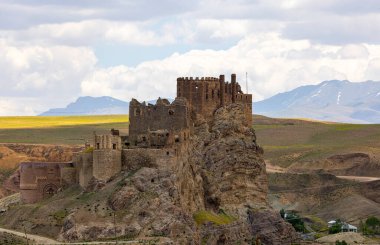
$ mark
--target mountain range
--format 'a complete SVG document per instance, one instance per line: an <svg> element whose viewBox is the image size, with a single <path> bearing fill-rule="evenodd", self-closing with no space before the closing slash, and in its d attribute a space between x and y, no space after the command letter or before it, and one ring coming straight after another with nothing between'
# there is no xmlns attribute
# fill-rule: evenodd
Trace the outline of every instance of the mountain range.
<svg viewBox="0 0 380 245"><path fill-rule="evenodd" d="M325 81L317 85L312 85L302 86L288 92L280 93L262 101L255 102L253 106L255 114L259 114L271 117L290 118L307 118L325 121L345 122L354 123L380 123L380 82L369 81L354 83L347 81L332 80L330 81Z"/></svg>
<svg viewBox="0 0 380 245"><path fill-rule="evenodd" d="M353 123L380 123L380 82L369 81L354 83L348 81L332 80L330 81L325 81L317 85L312 85L302 86L287 92L277 94L267 99L258 102L254 102L253 107L254 113L271 117L286 118L306 118L325 121L329 121ZM128 114L129 110L129 103L121 100L106 96L100 97L80 97L74 102L63 108L59 108L51 109L41 114L42 116L63 115L88 115L111 114ZM152 100L148 103L154 103L156 100Z"/></svg>

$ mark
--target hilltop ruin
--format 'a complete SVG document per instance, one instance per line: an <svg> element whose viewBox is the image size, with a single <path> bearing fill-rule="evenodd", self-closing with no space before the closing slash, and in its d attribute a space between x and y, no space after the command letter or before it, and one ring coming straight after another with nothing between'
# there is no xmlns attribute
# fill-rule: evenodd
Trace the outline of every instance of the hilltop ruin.
<svg viewBox="0 0 380 245"><path fill-rule="evenodd" d="M141 103L134 99L130 102L129 114L130 113L129 135L121 136L118 130L111 130L110 134L98 136L95 132L91 144L86 146L86 150L75 154L71 162L57 162L53 163L43 162L24 162L20 164L20 190L22 201L26 203L34 203L51 196L61 189L74 184L78 184L85 189L96 180L106 182L119 173L125 165L131 164L142 149L153 158L163 163L176 162L179 155L188 142L194 131L194 123L197 118L202 118L208 122L212 121L215 110L233 104L240 104L244 113L243 124L249 127L252 123L252 94L245 94L236 80L236 75L232 73L230 82L226 82L223 74L218 77L187 78L177 78L177 96L171 104L167 99L159 98L155 105L151 104Z"/></svg>

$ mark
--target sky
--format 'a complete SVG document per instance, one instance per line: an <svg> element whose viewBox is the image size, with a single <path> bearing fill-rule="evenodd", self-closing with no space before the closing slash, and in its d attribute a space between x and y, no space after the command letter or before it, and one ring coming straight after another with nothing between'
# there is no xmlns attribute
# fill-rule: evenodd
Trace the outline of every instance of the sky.
<svg viewBox="0 0 380 245"><path fill-rule="evenodd" d="M254 102L300 86L335 79L357 82L380 79L380 4L377 0L185 0L37 0L0 0L0 116L11 115L36 115L51 108L62 107L82 96L109 96L128 101L133 97L139 100L150 100L159 97L175 98L177 77L217 76L224 73L229 79L231 72L236 74L245 91L245 74L248 74L248 92L253 94Z"/></svg>

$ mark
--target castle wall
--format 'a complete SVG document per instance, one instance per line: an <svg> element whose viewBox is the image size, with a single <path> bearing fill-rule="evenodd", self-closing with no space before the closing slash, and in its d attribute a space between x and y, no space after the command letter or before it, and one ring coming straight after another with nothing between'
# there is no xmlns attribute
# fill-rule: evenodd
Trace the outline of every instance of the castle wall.
<svg viewBox="0 0 380 245"><path fill-rule="evenodd" d="M20 188L21 198L22 202L27 203L35 203L56 193L58 189L62 187L61 182L61 169L67 167L72 167L74 163L68 162L62 163L54 162L56 163L46 162L24 162L20 164Z"/></svg>
<svg viewBox="0 0 380 245"><path fill-rule="evenodd" d="M61 168L61 183L60 183L63 188L64 188L68 187L77 183L76 178L76 168L73 166L69 166L71 167L65 167Z"/></svg>
<svg viewBox="0 0 380 245"><path fill-rule="evenodd" d="M219 78L208 77L196 78L191 77L181 78L177 78L177 97L183 97L187 99L190 107L194 112L203 116L207 121L211 121L215 110L223 106L233 103L239 103L243 104L247 107L246 111L247 115L246 124L251 126L252 122L252 95L243 93L239 84L236 80L236 75L232 74L230 83L225 81L225 76L221 74Z"/></svg>
<svg viewBox="0 0 380 245"><path fill-rule="evenodd" d="M121 171L121 151L119 150L107 149L101 149L99 150L94 150L93 153L93 175L96 179L101 180L107 181L108 180L113 176Z"/></svg>
<svg viewBox="0 0 380 245"><path fill-rule="evenodd" d="M123 149L122 154L122 160L123 158L122 165L123 169L130 171L131 170L136 170L142 167L158 166L165 167L170 167L175 165L180 153L180 148L176 147L170 148L162 148L158 149L150 148L141 148L127 149Z"/></svg>
<svg viewBox="0 0 380 245"><path fill-rule="evenodd" d="M130 102L130 115L129 138L130 146L151 147L162 147L172 145L177 141L183 141L189 137L190 131L190 113L187 102L185 99L178 98L170 104L167 100L158 98L156 105L150 104L146 105L145 102L141 103L134 99Z"/></svg>

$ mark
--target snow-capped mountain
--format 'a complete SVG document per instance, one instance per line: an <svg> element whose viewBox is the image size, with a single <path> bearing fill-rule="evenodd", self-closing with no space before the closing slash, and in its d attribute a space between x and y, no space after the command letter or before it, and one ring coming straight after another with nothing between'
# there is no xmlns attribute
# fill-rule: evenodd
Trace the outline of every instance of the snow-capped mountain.
<svg viewBox="0 0 380 245"><path fill-rule="evenodd" d="M317 85L302 86L288 92L278 94L265 100L254 103L253 108L254 113L272 117L301 118L307 118L328 121L360 123L380 123L380 82L371 81L356 83L345 81L332 80L323 82Z"/></svg>

